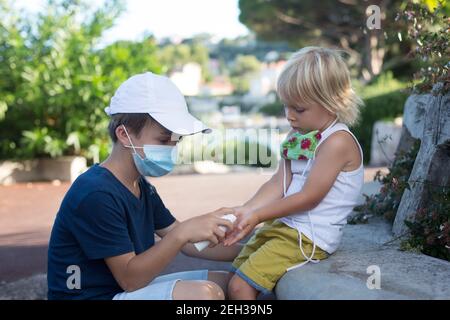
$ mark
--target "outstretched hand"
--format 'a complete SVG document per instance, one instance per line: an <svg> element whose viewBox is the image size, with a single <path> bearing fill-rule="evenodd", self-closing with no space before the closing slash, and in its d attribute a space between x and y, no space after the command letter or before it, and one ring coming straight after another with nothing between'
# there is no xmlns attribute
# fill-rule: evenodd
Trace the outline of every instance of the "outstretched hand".
<svg viewBox="0 0 450 320"><path fill-rule="evenodd" d="M253 230L260 222L256 215L255 215L253 211L245 207L235 207L234 210L235 210L233 214L237 217L236 221L234 223L234 227L231 231L227 232L227 234L223 243L224 246L230 246L236 243L245 237L253 231Z"/></svg>

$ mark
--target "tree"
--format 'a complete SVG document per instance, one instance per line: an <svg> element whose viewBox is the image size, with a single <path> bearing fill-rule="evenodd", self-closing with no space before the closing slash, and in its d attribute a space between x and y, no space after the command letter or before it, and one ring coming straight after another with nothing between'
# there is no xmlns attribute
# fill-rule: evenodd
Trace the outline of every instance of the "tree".
<svg viewBox="0 0 450 320"><path fill-rule="evenodd" d="M264 61L266 58L268 53L272 52L276 52L281 55L292 52L294 50L284 41L257 41L255 35L250 34L248 35L242 36L232 39L223 39L211 47L210 54L211 58L220 60L227 64L234 62L238 55L251 55L256 57L260 61Z"/></svg>
<svg viewBox="0 0 450 320"><path fill-rule="evenodd" d="M405 42L400 45L398 44L397 33L401 31L395 23L395 15L404 9L408 1L404 0L375 0L365 4L355 0L328 0L320 1L320 5L314 0L240 0L239 5L241 12L239 19L243 23L261 38L267 40L286 40L296 47L300 47L308 45L320 45L333 46L345 49L350 55L349 64L356 66L357 74L367 81L382 71L386 55L394 59L387 65L406 63L403 57L410 49L411 43ZM374 13L366 11L370 5L377 5L380 9L381 29L368 30L367 25L368 14ZM389 55L388 51L392 48L396 55ZM429 0L427 4L431 7L435 1Z"/></svg>
<svg viewBox="0 0 450 320"><path fill-rule="evenodd" d="M261 69L261 64L257 58L251 55L238 55L235 61L230 73L231 81L235 88L235 93L239 94L243 94L249 90L251 76Z"/></svg>
<svg viewBox="0 0 450 320"><path fill-rule="evenodd" d="M164 72L169 73L174 70L181 68L186 64L190 62L196 62L201 66L202 72L202 77L205 82L210 81L210 75L208 71L209 53L208 48L201 43L199 39L192 39L180 44L166 44L158 51L158 60L162 63Z"/></svg>
<svg viewBox="0 0 450 320"><path fill-rule="evenodd" d="M408 27L405 37L416 43L410 55L420 60L420 70L414 75L413 88L415 92L433 92L433 94L444 93L450 91L450 65L449 61L450 55L450 39L449 35L450 27L450 20L448 17L449 9L439 4L428 8L412 3L407 6L406 10L397 16L397 21L403 21ZM441 20L444 23L440 24Z"/></svg>

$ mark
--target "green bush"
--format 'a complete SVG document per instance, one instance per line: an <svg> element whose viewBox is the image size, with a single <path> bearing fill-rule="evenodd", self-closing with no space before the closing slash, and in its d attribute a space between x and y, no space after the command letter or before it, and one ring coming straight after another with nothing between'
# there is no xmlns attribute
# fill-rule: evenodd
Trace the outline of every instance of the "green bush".
<svg viewBox="0 0 450 320"><path fill-rule="evenodd" d="M417 249L426 254L438 258L450 261L450 187L440 187L427 184L427 188L429 200L429 204L416 212L414 221L410 221L406 220L405 223L410 231L410 238L402 243L402 249Z"/></svg>
<svg viewBox="0 0 450 320"><path fill-rule="evenodd" d="M19 12L5 1L0 1L0 158L19 159L28 159L38 157L55 157L63 155L81 155L97 162L107 155L110 143L107 133L108 118L104 111L117 87L132 74L148 71L160 72L160 67L155 54L157 47L152 37L141 42L121 42L99 49L99 42L103 33L111 27L122 11L123 6L119 0L104 2L103 6L93 11L88 2L80 0L48 0L45 8L39 15L31 16Z"/></svg>
<svg viewBox="0 0 450 320"><path fill-rule="evenodd" d="M358 139L363 150L365 163L369 162L371 154L370 153L374 123L381 120L391 120L403 115L404 105L409 94L403 90L407 84L394 79L392 73L388 72L379 76L370 84L364 87L357 87L357 91L364 101L365 105L361 109L360 121L356 125L352 127L352 131Z"/></svg>
<svg viewBox="0 0 450 320"><path fill-rule="evenodd" d="M410 2L402 12L398 14L396 21L402 21L407 27L406 34L406 38L416 44L410 55L420 62L420 69L414 75L413 90L418 93L428 93L431 91L435 94L448 92L450 90L449 35L450 22L448 17L450 13L450 5L448 1L443 0L439 1L435 0L430 2L434 2L432 6L424 6L420 3ZM432 88L439 83L439 86Z"/></svg>
<svg viewBox="0 0 450 320"><path fill-rule="evenodd" d="M348 222L351 224L362 223L367 223L369 218L374 215L381 215L389 221L394 222L404 191L410 188L408 181L416 159L420 146L420 140L417 140L413 145L411 149L406 152L398 154L395 161L389 168L388 174L384 175L379 171L377 173L374 180L380 182L382 186L380 192L371 196L364 195L366 199L364 204L354 208L356 214L351 217Z"/></svg>
<svg viewBox="0 0 450 320"><path fill-rule="evenodd" d="M410 183L424 183L427 194L426 200L415 214L413 220L405 220L405 223L409 230L409 234L402 235L408 238L401 243L401 249L417 251L438 258L444 259L450 261L450 187L446 186L436 186L427 181L418 181ZM348 221L350 224L367 223L369 218L376 215L382 216L392 223L395 219L404 191L411 188L409 179L420 145L420 140L417 140L409 151L398 155L394 163L389 169L389 173L383 176L379 171L374 180L379 181L382 185L380 192L374 195L370 196L365 195L366 200L364 204L354 208L355 214L350 217Z"/></svg>
<svg viewBox="0 0 450 320"><path fill-rule="evenodd" d="M247 139L244 141L227 141L223 146L223 163L231 165L244 165L256 167L260 167L267 168L272 166L276 166L277 160L276 155L272 151L269 146L259 143L255 142L251 142ZM233 157L234 163L228 163L226 150L230 150L231 147L234 155ZM238 162L238 150L245 150L244 158L245 162L244 164ZM267 159L261 159L260 153L267 155ZM249 153L251 150L255 150L256 154Z"/></svg>
<svg viewBox="0 0 450 320"><path fill-rule="evenodd" d="M276 102L268 104L265 105L260 108L260 112L266 115L271 116L275 116L280 117L285 115L284 110L283 104L279 101L276 101Z"/></svg>
<svg viewBox="0 0 450 320"><path fill-rule="evenodd" d="M353 133L355 134L359 141L363 150L364 156L364 162L367 163L370 161L373 129L375 122L382 120L392 120L403 115L404 105L408 96L407 94L401 91L393 91L395 92L388 93L378 96L369 98L364 100L365 104L362 108L361 113L361 119L359 123L352 128Z"/></svg>
<svg viewBox="0 0 450 320"><path fill-rule="evenodd" d="M278 162L277 154L271 148L269 141L259 142L249 136L245 133L240 134L242 135L227 137L224 133L219 136L214 135L209 137L205 136L192 136L184 138L179 146L178 158L181 163L193 163L197 161L211 160L217 163L221 163L229 165L241 165L266 168L276 166Z"/></svg>

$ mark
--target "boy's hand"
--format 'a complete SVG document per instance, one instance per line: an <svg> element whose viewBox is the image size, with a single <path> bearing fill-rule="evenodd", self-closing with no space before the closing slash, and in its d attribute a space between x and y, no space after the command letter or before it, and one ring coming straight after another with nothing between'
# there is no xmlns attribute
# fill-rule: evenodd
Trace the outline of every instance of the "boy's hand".
<svg viewBox="0 0 450 320"><path fill-rule="evenodd" d="M234 227L232 231L228 233L223 243L226 246L230 246L236 243L242 239L250 233L260 222L258 218L255 214L253 210L245 207L234 207L235 211L234 214L237 218L234 224Z"/></svg>
<svg viewBox="0 0 450 320"><path fill-rule="evenodd" d="M193 243L207 240L211 242L211 246L215 246L225 238L225 232L218 227L220 226L224 226L229 229L233 229L233 225L230 221L220 218L227 214L233 214L235 209L229 208L223 208L201 216L195 217L181 223L177 228L179 234L184 241Z"/></svg>
<svg viewBox="0 0 450 320"><path fill-rule="evenodd" d="M236 217L236 219L233 224L233 228L227 230L225 238L226 239L230 238L231 234L235 231L240 219L247 214L249 214L252 210L251 208L244 205L245 206L240 206L232 207L233 211L234 209L233 215L237 216Z"/></svg>

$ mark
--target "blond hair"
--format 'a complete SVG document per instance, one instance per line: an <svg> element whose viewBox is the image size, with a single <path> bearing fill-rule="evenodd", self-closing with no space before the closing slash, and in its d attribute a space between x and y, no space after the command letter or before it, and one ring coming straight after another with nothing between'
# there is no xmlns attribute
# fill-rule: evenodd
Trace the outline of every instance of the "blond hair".
<svg viewBox="0 0 450 320"><path fill-rule="evenodd" d="M351 82L350 73L339 51L320 47L305 47L294 54L286 64L278 80L277 91L280 98L286 105L293 106L297 105L301 102L318 104L337 116L339 121L351 126L357 122L363 101L358 97L353 88Z"/></svg>

